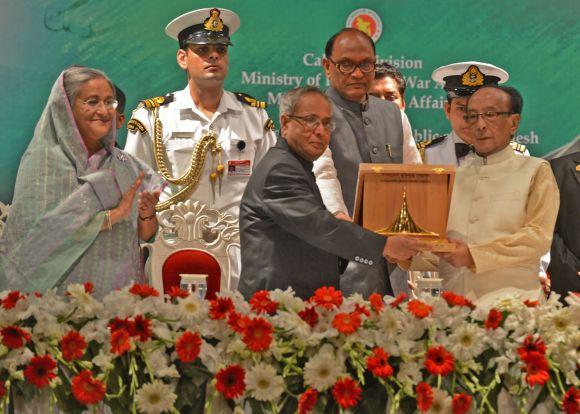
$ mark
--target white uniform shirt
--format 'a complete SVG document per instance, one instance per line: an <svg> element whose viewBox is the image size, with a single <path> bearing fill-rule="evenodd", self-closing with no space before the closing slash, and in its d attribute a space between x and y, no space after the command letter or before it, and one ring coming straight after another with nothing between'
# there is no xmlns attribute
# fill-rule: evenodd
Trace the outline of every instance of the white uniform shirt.
<svg viewBox="0 0 580 414"><path fill-rule="evenodd" d="M199 200L210 207L238 216L241 198L252 171L257 163L276 140L275 132L265 127L269 118L265 110L240 103L233 93L224 90L219 106L211 119L196 107L191 97L189 87L174 93L174 101L159 108L159 117L163 126L163 138L170 174L175 178L182 176L189 169L193 148L211 128L218 134L218 141L222 147L221 161L225 168L221 181L221 192L217 180L213 191L209 175L217 167L218 159L216 155L213 166L211 154L208 150L198 185L190 194L191 200ZM133 132L128 133L125 150L139 158L156 170L153 148L153 112L144 108L140 108L134 111L132 118L140 121L146 129L145 133ZM166 200L177 192L182 187L169 184L161 195L160 200Z"/></svg>
<svg viewBox="0 0 580 414"><path fill-rule="evenodd" d="M456 167L467 164L474 159L474 152L470 151L465 157L457 158L455 150L455 143L466 143L453 131L443 139L442 142L436 143L425 148L425 158L426 164L435 165L433 164L444 165L453 165Z"/></svg>
<svg viewBox="0 0 580 414"><path fill-rule="evenodd" d="M349 214L342 195L342 191L340 183L337 177L337 172L333 161L331 149L328 147L321 157L314 162L313 171L316 177L318 186L321 192L322 198L327 209L334 214L341 212L347 215ZM410 123L405 113L401 110L401 117L403 133L403 164L422 164L421 156L418 150L413 136Z"/></svg>

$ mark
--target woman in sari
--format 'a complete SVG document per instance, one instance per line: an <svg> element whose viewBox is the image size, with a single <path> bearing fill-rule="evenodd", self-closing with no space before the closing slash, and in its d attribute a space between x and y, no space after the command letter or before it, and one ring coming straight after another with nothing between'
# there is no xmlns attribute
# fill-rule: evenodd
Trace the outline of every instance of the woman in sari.
<svg viewBox="0 0 580 414"><path fill-rule="evenodd" d="M161 179L148 167L130 155L115 147L115 113L116 103L113 85L103 72L89 68L76 66L66 69L57 79L30 143L20 163L12 206L5 229L0 240L0 290L11 289L42 292L55 287L62 291L70 283L93 282L96 296L103 296L110 291L135 282L144 283L138 239L147 240L153 237L157 229L155 210Z"/></svg>

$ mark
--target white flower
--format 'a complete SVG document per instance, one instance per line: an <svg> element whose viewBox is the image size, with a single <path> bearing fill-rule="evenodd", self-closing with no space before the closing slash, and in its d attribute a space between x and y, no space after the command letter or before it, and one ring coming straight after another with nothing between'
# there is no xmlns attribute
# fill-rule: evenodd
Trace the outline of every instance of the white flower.
<svg viewBox="0 0 580 414"><path fill-rule="evenodd" d="M459 361L465 361L476 357L484 351L486 347L485 332L481 328L474 324L464 324L456 329L449 337L450 350Z"/></svg>
<svg viewBox="0 0 580 414"><path fill-rule="evenodd" d="M218 371L219 363L219 354L215 347L210 345L204 341L202 341L199 357L204 365L211 373L215 373Z"/></svg>
<svg viewBox="0 0 580 414"><path fill-rule="evenodd" d="M492 369L494 362L497 366L497 368L496 372L500 375L507 374L505 373L509 372L510 365L513 361L507 357L503 356L499 356L497 357L492 359L488 365L491 369Z"/></svg>
<svg viewBox="0 0 580 414"><path fill-rule="evenodd" d="M291 312L283 311L279 311L277 315L273 317L273 321L275 325L281 327L285 330L288 330L292 336L301 339L307 339L311 334L311 329L310 325L301 318L298 314Z"/></svg>
<svg viewBox="0 0 580 414"><path fill-rule="evenodd" d="M157 378L171 377L172 378L179 378L179 374L175 366L170 364L169 358L165 352L165 348L159 348L147 354L146 353L146 358L152 371Z"/></svg>
<svg viewBox="0 0 580 414"><path fill-rule="evenodd" d="M512 313L519 313L525 310L526 308L525 304L522 301L518 295L508 294L500 297L493 302L492 306L486 307L488 311L492 307L499 309L501 311L506 311Z"/></svg>
<svg viewBox="0 0 580 414"><path fill-rule="evenodd" d="M47 314L36 314L37 322L32 331L34 337L39 340L42 338L59 338L64 335L66 330L66 326L58 322L57 318L51 315Z"/></svg>
<svg viewBox="0 0 580 414"><path fill-rule="evenodd" d="M160 414L173 408L177 397L170 387L158 380L154 380L153 382L144 384L136 393L135 400L139 411L145 414Z"/></svg>
<svg viewBox="0 0 580 414"><path fill-rule="evenodd" d="M407 391L411 392L413 386L419 383L422 379L421 367L418 363L411 361L407 362L403 362L400 366L399 372L397 374L397 380L403 383Z"/></svg>
<svg viewBox="0 0 580 414"><path fill-rule="evenodd" d="M285 385L283 378L279 375L278 376L276 370L272 365L261 363L255 366L247 373L246 382L251 395L257 400L262 401L276 401L284 391Z"/></svg>
<svg viewBox="0 0 580 414"><path fill-rule="evenodd" d="M401 329L401 323L397 316L397 312L389 307L386 307L381 313L377 322L379 334L389 337L394 337Z"/></svg>
<svg viewBox="0 0 580 414"><path fill-rule="evenodd" d="M569 308L563 308L561 309L555 309L542 315L540 318L540 328L542 335L546 338L550 338L551 341L561 340L566 341L567 337L578 330L578 322L572 318L572 310Z"/></svg>
<svg viewBox="0 0 580 414"><path fill-rule="evenodd" d="M20 348L11 350L7 355L0 360L0 368L4 368L8 370L11 376L14 376L19 371L19 367L21 367L29 363L31 359L34 355L31 350L26 347L22 347Z"/></svg>
<svg viewBox="0 0 580 414"><path fill-rule="evenodd" d="M132 317L137 303L137 296L130 293L129 290L130 286L120 290L116 290L108 294L103 298L102 302L104 306L104 311L101 317L104 319L111 319L118 316L121 319Z"/></svg>
<svg viewBox="0 0 580 414"><path fill-rule="evenodd" d="M100 302L96 301L92 295L86 293L84 285L80 284L71 284L67 287L67 291L70 295L71 303L72 304L78 307L73 316L75 320L79 320L83 318L96 316L94 315L101 310L103 306Z"/></svg>
<svg viewBox="0 0 580 414"><path fill-rule="evenodd" d="M332 352L321 352L313 357L305 364L304 371L304 383L309 386L318 390L319 391L323 391L334 385L337 380L342 373L342 364L337 363L337 359Z"/></svg>
<svg viewBox="0 0 580 414"><path fill-rule="evenodd" d="M289 311L298 312L304 310L305 306L304 301L300 298L295 296L295 293L291 287L289 287L284 291L277 289L270 292L270 299L279 303L284 308Z"/></svg>
<svg viewBox="0 0 580 414"><path fill-rule="evenodd" d="M185 322L190 324L203 321L207 316L207 305L206 301L202 301L193 295L189 295L187 298L178 298L178 316Z"/></svg>
<svg viewBox="0 0 580 414"><path fill-rule="evenodd" d="M91 341L95 341L99 343L104 343L106 340L109 333L106 320L94 320L96 321L91 321L81 328L79 332L85 339L87 343Z"/></svg>
<svg viewBox="0 0 580 414"><path fill-rule="evenodd" d="M448 414L452 412L452 402L451 398L445 391L438 389L433 389L433 400L430 408L428 411L429 414Z"/></svg>
<svg viewBox="0 0 580 414"><path fill-rule="evenodd" d="M172 332L166 323L162 322L159 321L154 319L152 325L152 331L155 336L166 341L170 341L173 340L173 336Z"/></svg>

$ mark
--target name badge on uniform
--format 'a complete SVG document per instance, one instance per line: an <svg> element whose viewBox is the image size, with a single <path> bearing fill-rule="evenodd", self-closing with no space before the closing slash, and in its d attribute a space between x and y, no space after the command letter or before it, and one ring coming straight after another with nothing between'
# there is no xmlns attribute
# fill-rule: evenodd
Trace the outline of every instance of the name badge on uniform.
<svg viewBox="0 0 580 414"><path fill-rule="evenodd" d="M193 139L195 136L194 132L178 131L173 131L171 134L171 139Z"/></svg>
<svg viewBox="0 0 580 414"><path fill-rule="evenodd" d="M241 176L251 176L251 160L228 160L228 176L232 177Z"/></svg>

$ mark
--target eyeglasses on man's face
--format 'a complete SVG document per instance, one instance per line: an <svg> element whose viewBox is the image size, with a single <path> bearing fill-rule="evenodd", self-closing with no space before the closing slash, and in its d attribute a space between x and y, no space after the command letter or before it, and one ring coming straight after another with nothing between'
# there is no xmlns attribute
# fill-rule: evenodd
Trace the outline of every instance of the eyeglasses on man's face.
<svg viewBox="0 0 580 414"><path fill-rule="evenodd" d="M322 120L314 115L301 116L295 115L286 115L290 118L295 120L299 123L305 128L312 131L316 129L321 124L326 131L332 132L335 128L335 124L333 118L327 118Z"/></svg>
<svg viewBox="0 0 580 414"><path fill-rule="evenodd" d="M345 75L349 75L354 72L358 67L362 73L366 74L370 73L374 71L376 65L376 61L364 61L358 64L348 60L337 62L334 61L330 58L327 59L336 67L338 71Z"/></svg>
<svg viewBox="0 0 580 414"><path fill-rule="evenodd" d="M514 112L508 111L488 111L480 113L470 113L462 117L468 124L472 125L476 124L480 116L486 123L492 123L496 122L499 117L505 115L509 116L514 114Z"/></svg>
<svg viewBox="0 0 580 414"><path fill-rule="evenodd" d="M94 110L98 109L101 104L102 103L108 111L109 110L116 109L118 106L118 102L117 100L112 98L108 98L103 100L96 98L89 98L81 102L86 105L86 106L92 110Z"/></svg>

